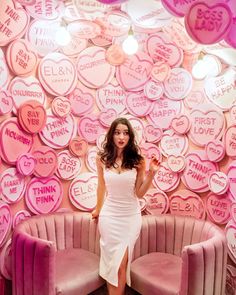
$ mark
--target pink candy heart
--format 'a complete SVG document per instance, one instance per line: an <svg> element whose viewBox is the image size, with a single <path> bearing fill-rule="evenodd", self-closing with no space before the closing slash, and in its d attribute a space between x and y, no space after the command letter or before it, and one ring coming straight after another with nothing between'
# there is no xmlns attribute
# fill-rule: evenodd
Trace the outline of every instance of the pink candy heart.
<svg viewBox="0 0 236 295"><path fill-rule="evenodd" d="M211 44L216 43L222 40L228 33L231 27L232 23L232 14L230 8L224 3L218 3L215 5L208 5L202 2L197 2L190 6L185 17L185 26L188 33L197 43L204 44Z"/></svg>
<svg viewBox="0 0 236 295"><path fill-rule="evenodd" d="M26 192L26 203L31 212L38 214L45 214L56 211L59 207L61 203L63 194L63 189L61 183L57 177L54 176L49 178L33 178L28 184Z"/></svg>
<svg viewBox="0 0 236 295"><path fill-rule="evenodd" d="M0 226L0 247L2 247L2 246L6 240L10 231L12 223L12 217L9 205L0 201L0 221L1 219Z"/></svg>

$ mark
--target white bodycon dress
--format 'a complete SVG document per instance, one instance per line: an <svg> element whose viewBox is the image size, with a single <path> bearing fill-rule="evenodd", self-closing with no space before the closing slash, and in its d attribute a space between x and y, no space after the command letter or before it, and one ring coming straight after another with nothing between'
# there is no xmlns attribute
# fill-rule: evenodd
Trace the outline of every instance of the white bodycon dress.
<svg viewBox="0 0 236 295"><path fill-rule="evenodd" d="M119 174L111 170L104 169L104 177L107 190L107 195L99 215L100 246L101 250L100 267L99 273L106 281L115 286L118 286L118 269L127 248L128 250L128 261L126 277L127 277L127 283L130 287L130 266L134 245L139 235L141 227L141 214L140 205L137 197L135 194L135 186L137 171L137 169L127 170Z"/></svg>

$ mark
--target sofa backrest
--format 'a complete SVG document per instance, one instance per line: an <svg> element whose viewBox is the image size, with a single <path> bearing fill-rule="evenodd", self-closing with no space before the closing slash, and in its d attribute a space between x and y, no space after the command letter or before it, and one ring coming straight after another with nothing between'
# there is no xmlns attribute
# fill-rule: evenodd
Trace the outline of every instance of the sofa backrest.
<svg viewBox="0 0 236 295"><path fill-rule="evenodd" d="M144 255L151 252L159 252L168 253L180 256L184 246L194 244L211 239L213 240L217 237L218 241L220 239L223 241L225 237L222 230L217 226L212 223L205 220L199 220L192 217L177 216L169 214L159 215L158 216L150 215L143 216L143 222L141 232L139 237L136 243L134 251L134 259Z"/></svg>
<svg viewBox="0 0 236 295"><path fill-rule="evenodd" d="M34 237L46 240L53 242L57 250L61 250L73 248L81 248L97 254L99 255L100 251L99 242L99 235L97 223L96 221L92 220L90 213L78 212L71 212L67 213L57 213L45 215L34 216L22 222L16 227L15 232L18 233L20 232Z"/></svg>

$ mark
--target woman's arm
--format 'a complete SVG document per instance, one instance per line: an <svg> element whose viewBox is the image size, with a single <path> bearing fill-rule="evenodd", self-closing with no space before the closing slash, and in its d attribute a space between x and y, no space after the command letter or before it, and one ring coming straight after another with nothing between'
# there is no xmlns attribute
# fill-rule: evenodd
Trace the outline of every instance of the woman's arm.
<svg viewBox="0 0 236 295"><path fill-rule="evenodd" d="M158 165L159 163L156 157L153 157L150 162L149 169L150 170L146 173L145 161L144 160L142 161L137 169L137 176L135 188L136 190L136 194L138 198L142 198L148 190L152 182L154 176L157 171Z"/></svg>
<svg viewBox="0 0 236 295"><path fill-rule="evenodd" d="M93 218L97 218L98 217L103 204L105 193L106 189L105 184L103 173L103 164L102 164L99 156L97 156L96 159L97 172L98 176L97 194L97 202L96 207L92 212L92 216Z"/></svg>

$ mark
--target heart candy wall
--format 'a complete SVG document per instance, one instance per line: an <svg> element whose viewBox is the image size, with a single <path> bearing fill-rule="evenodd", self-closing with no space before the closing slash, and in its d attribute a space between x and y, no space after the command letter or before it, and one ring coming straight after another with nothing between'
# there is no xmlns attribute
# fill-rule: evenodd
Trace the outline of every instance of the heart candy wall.
<svg viewBox="0 0 236 295"><path fill-rule="evenodd" d="M116 1L77 0L73 1L2 0L0 14L0 169L0 192L1 196L0 211L0 268L3 276L10 279L11 271L9 264L10 254L9 250L12 229L22 220L32 215L69 210L91 211L95 207L97 179L95 160L97 150L101 147L107 128L116 117L123 116L128 118L135 130L138 143L147 160L147 170L152 153L156 154L161 163L150 190L140 202L144 214L165 213L194 216L200 219L208 219L224 228L228 243L229 256L228 289L236 280L234 266L236 262L236 204L236 69L235 30L236 6L232 0L218 1L192 1L188 4L169 0L149 0L148 4L138 0ZM139 51L133 55L126 55L121 47L131 27L139 44ZM62 24L73 38L68 45L61 46L56 39Z"/></svg>

